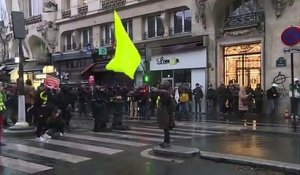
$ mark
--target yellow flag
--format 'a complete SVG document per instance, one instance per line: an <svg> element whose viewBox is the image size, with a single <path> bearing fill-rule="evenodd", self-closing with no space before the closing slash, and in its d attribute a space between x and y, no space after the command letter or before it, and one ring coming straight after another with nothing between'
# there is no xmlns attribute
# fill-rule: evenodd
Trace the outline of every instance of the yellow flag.
<svg viewBox="0 0 300 175"><path fill-rule="evenodd" d="M108 70L112 70L116 72L122 72L124 73L132 79L134 79L134 74L136 70L141 62L141 57L133 42L132 42L124 28L120 18L116 11L114 11L115 30L116 46L116 50L114 58L106 65L106 69Z"/></svg>

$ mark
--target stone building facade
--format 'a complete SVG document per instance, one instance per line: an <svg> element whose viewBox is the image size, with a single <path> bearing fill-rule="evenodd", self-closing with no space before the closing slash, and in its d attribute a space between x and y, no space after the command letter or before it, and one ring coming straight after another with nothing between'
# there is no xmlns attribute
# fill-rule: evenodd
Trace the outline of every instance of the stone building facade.
<svg viewBox="0 0 300 175"><path fill-rule="evenodd" d="M117 9L127 31L139 50L144 60L144 64L137 72L135 84L141 84L144 71L149 72L153 81L169 80L173 86L184 85L193 88L196 82L200 83L205 89L210 82L216 87L222 82L228 85L229 79L240 84L251 85L254 89L257 83L261 83L264 89L270 88L275 76L290 77L290 56L282 52L285 47L280 38L283 30L292 25L300 26L300 1L290 0L185 0L78 0L49 0L44 2L50 10L42 11L40 16L28 16L28 33L24 44L28 51L29 59L39 60L47 57L41 53L43 46L45 53L52 55L51 63L55 64L59 75L69 82L80 80L86 80L86 76L93 75L102 79L104 75L113 78L119 77L107 72L104 68L113 53L115 41L113 35L113 9ZM291 80L287 78L286 81L278 82L282 96L280 112L288 107L287 89ZM23 4L27 2L35 2L35 0L5 0L10 11L17 8L24 10L33 9ZM94 53L95 49L108 51L107 55L97 57ZM295 59L295 75L300 78L299 66L300 60ZM14 57L16 52L15 45L11 44L10 56ZM286 66L275 64L279 58L286 61ZM295 58L299 57L299 54L295 54Z"/></svg>

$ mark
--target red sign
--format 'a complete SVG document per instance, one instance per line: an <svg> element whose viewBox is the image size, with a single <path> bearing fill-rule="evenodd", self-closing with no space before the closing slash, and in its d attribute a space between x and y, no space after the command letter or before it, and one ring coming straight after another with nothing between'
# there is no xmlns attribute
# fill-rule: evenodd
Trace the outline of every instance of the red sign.
<svg viewBox="0 0 300 175"><path fill-rule="evenodd" d="M48 88L52 89L56 89L56 90L60 88L60 81L59 79L49 75L47 75L45 80L44 81L44 85Z"/></svg>
<svg viewBox="0 0 300 175"><path fill-rule="evenodd" d="M286 29L282 32L281 39L284 44L288 46L293 46L300 42L300 28L298 27L290 27Z"/></svg>
<svg viewBox="0 0 300 175"><path fill-rule="evenodd" d="M89 75L88 83L89 81L89 86L93 86L95 83L95 79L93 75L91 75L90 77Z"/></svg>

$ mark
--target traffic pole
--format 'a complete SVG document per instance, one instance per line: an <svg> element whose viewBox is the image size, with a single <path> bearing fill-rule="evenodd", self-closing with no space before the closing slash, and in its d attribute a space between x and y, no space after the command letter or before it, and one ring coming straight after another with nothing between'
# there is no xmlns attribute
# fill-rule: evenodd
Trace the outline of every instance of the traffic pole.
<svg viewBox="0 0 300 175"><path fill-rule="evenodd" d="M295 133L297 129L296 124L296 117L295 112L297 112L293 110L295 110L295 105L299 105L296 102L294 90L294 84L295 86L294 81L294 55L295 54L291 53L291 74L292 84L291 82L292 87L292 91L291 106L292 122L293 128Z"/></svg>

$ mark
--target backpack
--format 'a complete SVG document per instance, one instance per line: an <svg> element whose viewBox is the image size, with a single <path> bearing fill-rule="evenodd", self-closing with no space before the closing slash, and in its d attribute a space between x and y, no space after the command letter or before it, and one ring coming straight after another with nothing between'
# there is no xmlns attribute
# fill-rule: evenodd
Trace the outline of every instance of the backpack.
<svg viewBox="0 0 300 175"><path fill-rule="evenodd" d="M185 92L181 94L179 99L181 103L182 102L188 102L189 101L189 97L188 93L185 93Z"/></svg>

